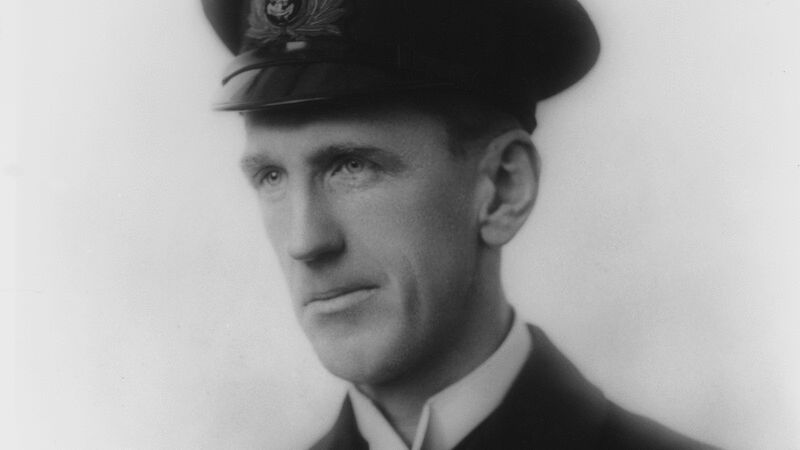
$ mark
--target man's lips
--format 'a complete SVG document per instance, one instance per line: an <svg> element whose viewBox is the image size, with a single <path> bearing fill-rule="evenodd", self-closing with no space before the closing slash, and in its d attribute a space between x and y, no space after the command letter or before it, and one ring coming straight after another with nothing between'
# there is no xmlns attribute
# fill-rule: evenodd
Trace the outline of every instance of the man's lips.
<svg viewBox="0 0 800 450"><path fill-rule="evenodd" d="M322 314L330 314L340 312L348 309L372 297L379 287L375 286L365 286L352 286L337 288L319 292L309 296L307 301L304 302L304 307L308 308Z"/></svg>
<svg viewBox="0 0 800 450"><path fill-rule="evenodd" d="M371 291L378 288L375 286L368 286L352 286L336 288L320 292L310 295L304 303L306 305L312 303L333 300L337 298L346 296L361 291Z"/></svg>

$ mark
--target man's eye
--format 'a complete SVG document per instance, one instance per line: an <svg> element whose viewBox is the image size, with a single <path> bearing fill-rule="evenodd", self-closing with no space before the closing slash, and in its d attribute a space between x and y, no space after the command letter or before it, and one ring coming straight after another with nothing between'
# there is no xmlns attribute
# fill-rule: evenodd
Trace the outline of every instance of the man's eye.
<svg viewBox="0 0 800 450"><path fill-rule="evenodd" d="M348 172L355 173L361 172L364 168L364 164L361 160L350 158L345 162L344 167Z"/></svg>
<svg viewBox="0 0 800 450"><path fill-rule="evenodd" d="M333 173L335 174L342 171L349 175L359 174L366 168L366 164L363 160L356 158L350 157L343 160L335 166Z"/></svg>
<svg viewBox="0 0 800 450"><path fill-rule="evenodd" d="M333 180L337 182L342 183L351 187L362 186L374 181L379 177L380 173L378 166L368 160L357 157L345 157L337 162L330 174Z"/></svg>
<svg viewBox="0 0 800 450"><path fill-rule="evenodd" d="M283 176L282 172L276 169L268 169L263 172L259 180L259 184L263 185L276 186L280 184L283 180Z"/></svg>

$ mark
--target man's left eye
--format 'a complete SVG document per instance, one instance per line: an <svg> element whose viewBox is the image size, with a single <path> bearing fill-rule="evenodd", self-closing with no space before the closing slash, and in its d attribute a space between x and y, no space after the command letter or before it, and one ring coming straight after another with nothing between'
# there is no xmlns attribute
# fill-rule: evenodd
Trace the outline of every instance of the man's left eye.
<svg viewBox="0 0 800 450"><path fill-rule="evenodd" d="M340 172L344 175L358 175L366 170L371 167L370 163L360 158L349 157L340 161L334 168L333 173L334 175Z"/></svg>
<svg viewBox="0 0 800 450"><path fill-rule="evenodd" d="M347 159L343 165L344 169L351 173L359 173L365 169L365 163L358 159L352 158Z"/></svg>
<svg viewBox="0 0 800 450"><path fill-rule="evenodd" d="M338 180L352 186L355 185L362 185L374 180L378 175L377 166L371 162L357 157L346 157L338 162L334 167L331 173L333 180Z"/></svg>

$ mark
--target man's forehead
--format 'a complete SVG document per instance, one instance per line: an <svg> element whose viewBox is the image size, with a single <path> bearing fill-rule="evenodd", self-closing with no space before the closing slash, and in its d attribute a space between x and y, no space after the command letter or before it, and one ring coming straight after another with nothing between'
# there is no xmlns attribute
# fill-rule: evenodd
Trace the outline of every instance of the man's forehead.
<svg viewBox="0 0 800 450"><path fill-rule="evenodd" d="M288 109L281 111L259 111L243 113L248 140L334 139L344 140L353 139L379 139L384 138L401 139L414 130L416 134L423 132L433 135L435 130L439 130L442 135L446 134L446 126L441 118L404 103L393 104L357 105L352 104L342 105L330 105Z"/></svg>
<svg viewBox="0 0 800 450"><path fill-rule="evenodd" d="M449 143L447 129L442 120L433 115L397 105L393 107L369 108L348 108L337 112L332 109L307 111L293 110L284 114L257 112L244 114L246 134L245 158L249 155L282 155L288 153L308 154L315 153L331 148L373 148L405 156L411 156L411 151L425 147L442 147Z"/></svg>

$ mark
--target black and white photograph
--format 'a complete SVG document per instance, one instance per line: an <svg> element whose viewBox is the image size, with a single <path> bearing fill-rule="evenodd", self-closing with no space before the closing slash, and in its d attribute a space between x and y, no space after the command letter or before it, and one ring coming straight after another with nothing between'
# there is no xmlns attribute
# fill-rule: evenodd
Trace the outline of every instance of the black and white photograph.
<svg viewBox="0 0 800 450"><path fill-rule="evenodd" d="M800 3L793 0L619 0L202 0L117 2L11 0L0 5L0 207L3 211L0 268L0 321L3 355L0 449L311 449L320 450L645 449L800 449Z"/></svg>

